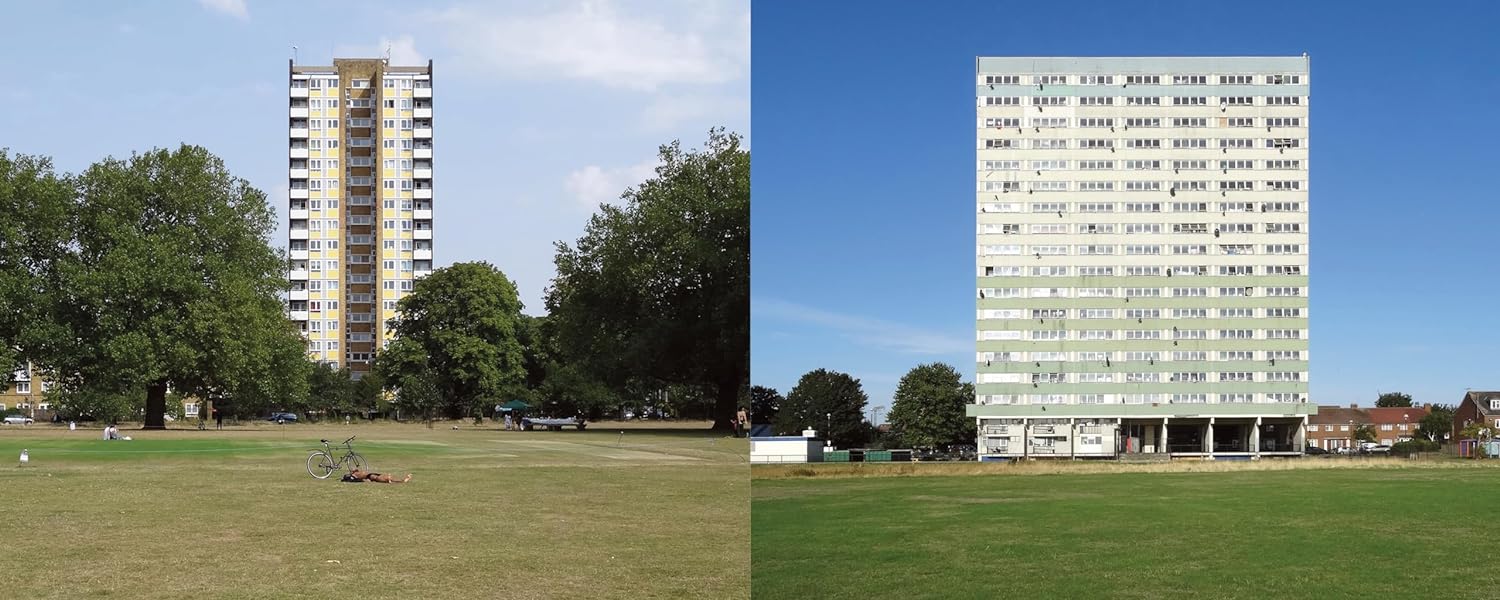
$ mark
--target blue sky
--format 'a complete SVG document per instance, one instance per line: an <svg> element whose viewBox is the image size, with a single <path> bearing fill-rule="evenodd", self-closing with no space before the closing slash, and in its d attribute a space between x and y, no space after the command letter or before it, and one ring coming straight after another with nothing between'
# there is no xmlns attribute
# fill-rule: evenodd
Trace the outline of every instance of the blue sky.
<svg viewBox="0 0 1500 600"><path fill-rule="evenodd" d="M0 21L7 24L0 46L13 74L0 89L0 144L13 152L50 155L61 170L78 171L102 157L186 142L203 145L226 160L230 170L266 192L283 217L272 242L285 247L287 61L295 44L301 64L331 64L331 57L379 56L389 48L393 65L416 65L434 59L435 251L438 267L459 261L488 260L517 282L527 313L542 313L542 291L553 275L553 241L574 241L596 206L651 175L657 146L675 139L699 147L713 125L749 135L749 9L747 1L546 1L399 2L367 0L351 3L240 0L73 2L6 2L0 9Z"/></svg>
<svg viewBox="0 0 1500 600"><path fill-rule="evenodd" d="M1466 388L1500 389L1500 315L1495 299L1500 296L1500 195L1493 184L1499 148L1500 41L1491 28L1500 18L1500 5L1478 2L1367 3L1299 2L1015 2L865 3L857 10L833 2L755 4L753 91L757 150L752 185L752 380L787 393L804 372L821 367L847 372L862 380L872 406L888 406L900 376L921 362L947 361L972 381L974 348L974 56L1311 55L1311 397L1321 404L1373 403L1378 391L1406 391L1420 402L1458 403Z"/></svg>

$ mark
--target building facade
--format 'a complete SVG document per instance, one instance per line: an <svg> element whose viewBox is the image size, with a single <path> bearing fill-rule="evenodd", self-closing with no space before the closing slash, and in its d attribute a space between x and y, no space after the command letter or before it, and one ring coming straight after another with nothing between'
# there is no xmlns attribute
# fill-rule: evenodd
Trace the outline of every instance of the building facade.
<svg viewBox="0 0 1500 600"><path fill-rule="evenodd" d="M1302 452L1307 418L1317 410L1308 398L1308 136L1309 68L1304 57L1051 58L978 58L976 71L977 355L976 399L967 412L979 425L978 449L983 459L1034 457L1113 457L1129 454L1242 457Z"/></svg>
<svg viewBox="0 0 1500 600"><path fill-rule="evenodd" d="M379 59L335 59L332 66L289 65L289 248L290 254L288 314L305 334L311 359L351 370L356 379L369 370L374 354L390 340L386 322L396 315L396 301L411 292L414 280L431 272L433 256L432 62L423 67L394 67Z"/></svg>
<svg viewBox="0 0 1500 600"><path fill-rule="evenodd" d="M1480 422L1491 428L1496 437L1500 437L1500 391L1468 391L1455 410L1450 440L1464 440L1463 430L1473 423Z"/></svg>
<svg viewBox="0 0 1500 600"><path fill-rule="evenodd" d="M1431 413L1431 406L1362 408L1352 404L1347 407L1331 406L1320 406L1316 414L1309 418L1307 437L1307 445L1333 451L1356 446L1353 433L1362 425L1369 425L1374 433L1376 443L1390 445L1415 439L1422 419Z"/></svg>

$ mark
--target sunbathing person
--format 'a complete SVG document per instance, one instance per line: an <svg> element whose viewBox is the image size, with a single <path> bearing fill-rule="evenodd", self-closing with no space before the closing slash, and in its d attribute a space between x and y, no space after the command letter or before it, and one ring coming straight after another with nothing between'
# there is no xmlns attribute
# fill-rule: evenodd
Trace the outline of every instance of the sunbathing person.
<svg viewBox="0 0 1500 600"><path fill-rule="evenodd" d="M389 475L378 473L367 472L357 468L352 471L351 475L355 478L373 482L388 483L403 483L408 482L413 478L409 472L404 479L394 479Z"/></svg>

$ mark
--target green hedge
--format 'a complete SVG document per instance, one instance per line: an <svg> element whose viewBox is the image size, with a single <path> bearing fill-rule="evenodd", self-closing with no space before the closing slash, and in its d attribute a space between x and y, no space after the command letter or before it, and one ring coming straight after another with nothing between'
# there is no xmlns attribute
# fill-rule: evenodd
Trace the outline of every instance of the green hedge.
<svg viewBox="0 0 1500 600"><path fill-rule="evenodd" d="M1399 442L1391 446L1391 455L1408 456L1415 453L1424 452L1434 452L1439 451L1440 446L1439 442L1417 439L1409 441Z"/></svg>

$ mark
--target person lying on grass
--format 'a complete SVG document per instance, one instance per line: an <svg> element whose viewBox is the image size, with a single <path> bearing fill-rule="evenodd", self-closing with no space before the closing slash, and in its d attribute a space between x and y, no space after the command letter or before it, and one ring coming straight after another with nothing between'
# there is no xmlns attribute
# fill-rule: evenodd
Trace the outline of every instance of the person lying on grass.
<svg viewBox="0 0 1500 600"><path fill-rule="evenodd" d="M398 480L393 478L389 475L378 473L367 472L356 468L351 473L353 478L367 481L385 483L403 483L408 482L413 478L409 472L404 479Z"/></svg>

